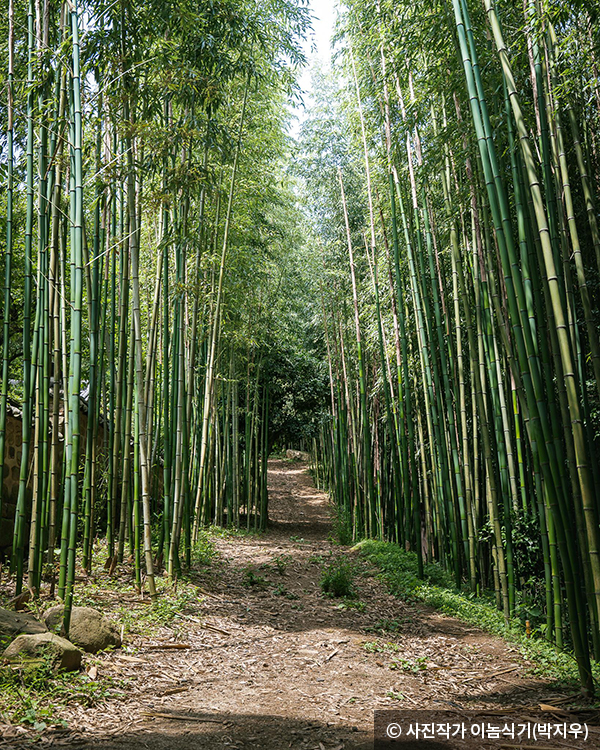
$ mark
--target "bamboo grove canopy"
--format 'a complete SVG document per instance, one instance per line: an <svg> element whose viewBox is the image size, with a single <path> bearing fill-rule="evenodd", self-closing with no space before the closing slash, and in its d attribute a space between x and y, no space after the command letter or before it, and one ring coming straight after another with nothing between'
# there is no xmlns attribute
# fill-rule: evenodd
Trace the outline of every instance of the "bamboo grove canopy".
<svg viewBox="0 0 600 750"><path fill-rule="evenodd" d="M5 455L7 400L17 397L22 405L22 450L10 562L19 592L25 577L34 592L58 566L58 595L66 599L66 629L77 564L91 570L95 537L106 537L107 566L114 569L131 545L136 581L155 595L155 568L178 577L204 524L266 526L267 518L266 464L273 443L296 442L312 449L317 478L329 487L345 541L375 536L415 550L423 576L434 559L452 571L456 587L492 593L506 620L528 617L544 637L575 654L583 688L592 693L592 661L600 656L599 446L600 416L600 239L597 204L600 169L599 3L570 0L432 0L350 0L340 4L333 71L315 70L311 105L295 142L287 133L288 109L311 16L303 0L189 2L10 0L8 18L0 20L6 54L3 160L4 282L0 455Z"/></svg>
<svg viewBox="0 0 600 750"><path fill-rule="evenodd" d="M105 535L110 568L114 569L130 544L138 587L144 570L150 595L155 598L154 568L166 566L169 579L176 578L204 523L241 523L263 528L266 522L266 464L270 399L282 436L287 435L286 418L276 406L289 398L289 385L267 377L275 365L269 356L288 250L297 240L299 216L284 174L286 99L295 95L295 70L303 60L300 41L308 25L308 10L299 2L81 2L11 2L1 27L9 55L2 116L5 130L2 197L7 239L4 255L3 360L0 429L0 455L5 455L7 399L16 397L22 404L22 448L10 559L19 593L24 573L33 592L58 567L58 595L66 600L65 626L68 631L77 556L86 572L91 570L94 538ZM308 368L323 394L325 367L306 355ZM279 352L302 358L290 337ZM298 407L293 414L297 439L304 436Z"/></svg>

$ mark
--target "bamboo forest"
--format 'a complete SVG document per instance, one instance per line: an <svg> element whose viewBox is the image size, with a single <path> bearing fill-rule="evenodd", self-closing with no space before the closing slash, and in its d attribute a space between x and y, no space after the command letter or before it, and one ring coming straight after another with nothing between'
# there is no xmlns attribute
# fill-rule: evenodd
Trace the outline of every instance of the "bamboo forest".
<svg viewBox="0 0 600 750"><path fill-rule="evenodd" d="M600 1L590 0L135 0L3 0L0 120L1 327L0 450L4 463L0 508L0 731L10 750L22 741L102 747L367 748L374 709L539 709L575 719L594 709L600 657ZM84 639L100 624L112 635L103 646L88 648ZM323 14L331 15L331 39L318 43ZM289 666L310 653L310 667Z"/></svg>

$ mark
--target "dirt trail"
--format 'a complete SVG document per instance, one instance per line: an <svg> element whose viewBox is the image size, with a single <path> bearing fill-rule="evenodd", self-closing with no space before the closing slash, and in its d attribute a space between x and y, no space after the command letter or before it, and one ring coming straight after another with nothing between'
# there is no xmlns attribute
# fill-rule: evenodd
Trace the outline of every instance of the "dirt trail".
<svg viewBox="0 0 600 750"><path fill-rule="evenodd" d="M64 713L70 728L67 735L54 737L53 746L76 742L92 748L168 749L295 750L346 750L372 747L373 710L379 708L504 708L551 700L551 693L544 683L526 677L523 658L499 639L421 607L406 604L387 594L368 566L361 562L359 609L349 609L321 595L319 580L323 566L332 556L347 555L349 551L331 543L327 495L316 490L305 465L272 460L269 473L271 527L266 535L218 539L220 557L201 584L208 594L197 608L151 638L131 639L135 657L116 652L103 657L99 673L135 677L127 699L88 709L76 705ZM162 649L172 643L188 644L190 649Z"/></svg>

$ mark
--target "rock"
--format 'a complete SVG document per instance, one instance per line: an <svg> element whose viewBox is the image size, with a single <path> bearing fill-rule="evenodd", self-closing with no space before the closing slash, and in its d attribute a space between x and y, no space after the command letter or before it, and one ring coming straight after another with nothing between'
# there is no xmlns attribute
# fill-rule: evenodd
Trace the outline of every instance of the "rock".
<svg viewBox="0 0 600 750"><path fill-rule="evenodd" d="M287 449L286 452L286 457L289 459L302 461L309 462L311 457L309 453L297 450Z"/></svg>
<svg viewBox="0 0 600 750"><path fill-rule="evenodd" d="M68 638L77 646L89 653L96 653L110 646L120 647L121 641L117 628L100 612L90 607L73 607L72 610ZM49 630L56 631L62 624L64 606L58 605L48 610L44 616L45 622Z"/></svg>
<svg viewBox="0 0 600 750"><path fill-rule="evenodd" d="M52 656L53 662L62 669L68 671L74 671L79 669L81 665L82 652L69 641L55 634L48 632L33 634L21 634L8 646L3 655L5 659L12 661L21 661L25 662L29 659L42 657L49 652Z"/></svg>
<svg viewBox="0 0 600 750"><path fill-rule="evenodd" d="M25 613L12 611L0 608L0 639L11 638L11 639L20 634L28 634L45 633L48 629L45 624L37 620L33 615Z"/></svg>

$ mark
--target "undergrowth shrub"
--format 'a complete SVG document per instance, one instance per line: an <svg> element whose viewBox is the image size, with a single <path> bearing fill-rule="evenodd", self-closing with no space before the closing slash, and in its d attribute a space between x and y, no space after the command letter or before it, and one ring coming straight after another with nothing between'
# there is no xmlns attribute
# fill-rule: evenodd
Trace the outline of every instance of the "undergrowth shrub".
<svg viewBox="0 0 600 750"><path fill-rule="evenodd" d="M343 559L339 559L332 562L324 568L321 576L320 583L321 588L324 594L337 598L345 597L352 598L356 598L356 589L354 584L355 572L354 566L349 562Z"/></svg>
<svg viewBox="0 0 600 750"><path fill-rule="evenodd" d="M204 566L209 566L219 554L212 539L211 534L208 529L202 528L199 532L198 539L193 548L192 553L192 560L195 565Z"/></svg>
<svg viewBox="0 0 600 750"><path fill-rule="evenodd" d="M198 601L198 594L194 591L187 588L160 598L152 607L148 608L145 619L149 622L161 625L165 625L171 622L175 618L186 612L187 609L196 605Z"/></svg>
<svg viewBox="0 0 600 750"><path fill-rule="evenodd" d="M332 540L343 546L348 546L352 544L353 540L353 534L351 514L349 510L338 505L334 506L333 525L333 529Z"/></svg>
<svg viewBox="0 0 600 750"><path fill-rule="evenodd" d="M57 708L61 706L72 706L76 703L91 708L107 700L116 698L122 701L126 696L125 690L130 689L129 681L117 679L106 674L96 680L91 680L85 672L63 672L56 667L54 653L49 649L45 649L40 655L21 665L0 664L0 724L27 724L40 734L49 726L58 726L67 727L67 722L58 716Z"/></svg>
<svg viewBox="0 0 600 750"><path fill-rule="evenodd" d="M424 568L424 579L419 579L418 574L418 563L417 554L394 544L370 540L366 540L358 544L361 554L379 567L384 576L391 593L406 598L411 598L416 590L426 581L434 585L448 588L452 588L452 579L449 573L436 563L425 563Z"/></svg>
<svg viewBox="0 0 600 750"><path fill-rule="evenodd" d="M259 575L255 567L250 564L243 569L243 579L242 583L245 587L262 589L267 588L270 584L263 576Z"/></svg>
<svg viewBox="0 0 600 750"><path fill-rule="evenodd" d="M506 624L503 613L496 608L492 595L477 596L471 592L459 591L454 588L451 576L436 563L426 564L424 568L424 580L417 577L417 555L393 543L366 540L357 545L361 555L380 569L380 577L386 584L391 593L405 600L420 601L445 614L449 615L501 637L518 645L520 651L531 664L529 672L534 675L552 679L564 684L578 685L579 681L576 661L568 650L561 650L541 637L528 637L520 620L521 612L516 612L514 617ZM600 682L600 664L592 662L592 671L596 682ZM537 635L543 632L538 628Z"/></svg>

